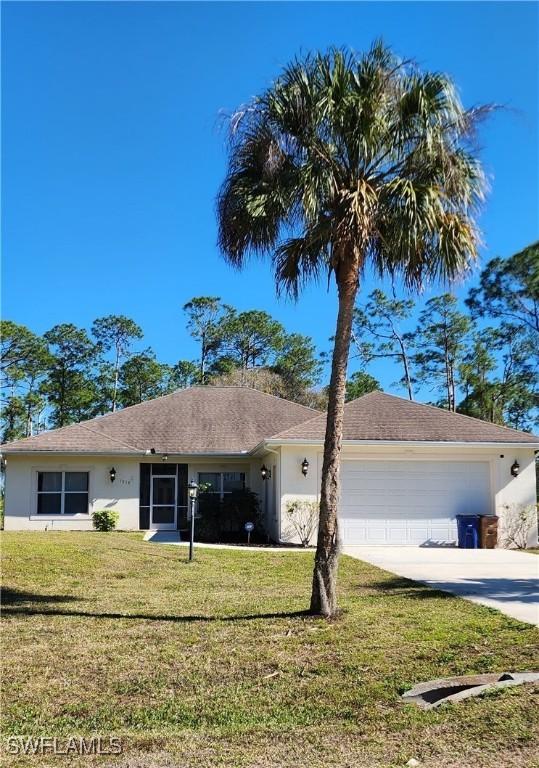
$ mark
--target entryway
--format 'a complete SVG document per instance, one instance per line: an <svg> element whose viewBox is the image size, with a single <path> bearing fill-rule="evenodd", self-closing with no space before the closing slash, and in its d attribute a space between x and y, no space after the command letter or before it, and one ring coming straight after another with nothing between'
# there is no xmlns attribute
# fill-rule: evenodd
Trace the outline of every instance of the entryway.
<svg viewBox="0 0 539 768"><path fill-rule="evenodd" d="M177 501L177 475L157 475L153 474L151 478L150 507L150 530L176 530Z"/></svg>
<svg viewBox="0 0 539 768"><path fill-rule="evenodd" d="M187 477L188 465L175 463L164 460L160 463L148 463L144 462L140 464L140 493L139 524L140 530L169 531L187 528Z"/></svg>

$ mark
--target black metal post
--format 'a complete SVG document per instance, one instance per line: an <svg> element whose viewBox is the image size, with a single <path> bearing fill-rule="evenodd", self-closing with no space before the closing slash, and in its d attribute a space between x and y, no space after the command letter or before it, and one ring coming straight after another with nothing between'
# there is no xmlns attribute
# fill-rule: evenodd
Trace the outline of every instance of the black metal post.
<svg viewBox="0 0 539 768"><path fill-rule="evenodd" d="M189 556L189 561L192 561L194 556L194 541L195 519L195 506L196 502L195 498L191 497L190 499L191 507L191 520L190 533Z"/></svg>

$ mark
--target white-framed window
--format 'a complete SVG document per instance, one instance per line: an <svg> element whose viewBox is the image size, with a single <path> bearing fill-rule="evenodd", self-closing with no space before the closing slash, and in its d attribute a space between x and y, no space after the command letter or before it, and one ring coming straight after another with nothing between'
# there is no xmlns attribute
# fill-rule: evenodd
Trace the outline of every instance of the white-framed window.
<svg viewBox="0 0 539 768"><path fill-rule="evenodd" d="M89 513L89 471L65 471L37 471L37 514L46 516L67 515L71 516Z"/></svg>
<svg viewBox="0 0 539 768"><path fill-rule="evenodd" d="M204 493L209 493L219 495L221 501L227 493L228 494L236 490L245 490L245 472L198 472L198 484L204 487Z"/></svg>

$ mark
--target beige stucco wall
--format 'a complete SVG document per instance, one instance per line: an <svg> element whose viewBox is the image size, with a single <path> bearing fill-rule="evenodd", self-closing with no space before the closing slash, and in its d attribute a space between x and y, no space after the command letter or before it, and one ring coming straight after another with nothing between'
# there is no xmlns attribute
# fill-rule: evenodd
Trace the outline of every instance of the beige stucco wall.
<svg viewBox="0 0 539 768"><path fill-rule="evenodd" d="M120 515L118 527L125 530L138 529L139 521L139 463L136 459L113 457L87 457L75 458L68 456L25 456L8 455L6 459L5 496L5 530L84 530L92 529L91 515L69 516L51 516L37 515L37 474L38 470L51 471L68 470L89 471L89 500L90 512L103 509L112 509L118 511ZM111 483L109 473L112 466L117 470L115 482Z"/></svg>
<svg viewBox="0 0 539 768"><path fill-rule="evenodd" d="M500 516L501 538L505 538L505 529L510 517L520 510L528 509L529 526L527 536L527 546L538 546L536 505L537 501L536 486L535 452L528 449L515 450L508 448L500 451L495 462L496 467L495 488L495 513ZM519 475L515 478L511 477L510 467L516 459L520 465ZM504 453L504 459L499 458L500 453Z"/></svg>
<svg viewBox="0 0 539 768"><path fill-rule="evenodd" d="M123 458L117 457L27 456L7 455L6 461L5 510L5 530L92 530L91 512L103 509L114 509L120 513L118 528L124 530L137 530L139 526L139 497L140 463L159 463L160 456ZM89 515L69 516L52 516L37 515L37 474L38 470L76 470L89 472ZM198 480L198 472L245 472L247 486L259 495L263 520L270 515L269 505L273 503L261 479L260 470L262 461L248 457L235 459L200 460L178 456L169 456L168 461L172 463L188 463L188 479ZM116 469L116 480L111 484L109 473L112 466Z"/></svg>
<svg viewBox="0 0 539 768"><path fill-rule="evenodd" d="M501 533L503 537L503 524L508 515L521 508L534 508L536 502L535 454L533 449L507 446L482 447L468 446L435 446L423 447L381 445L345 446L341 455L346 459L384 459L391 460L395 459L457 461L488 461L490 466L491 506L487 513L500 515ZM322 460L322 447L298 445L281 445L280 487L281 491L280 516L280 529L275 538L283 542L298 542L298 538L290 523L286 510L289 503L296 499L319 500ZM528 532L528 547L537 544L537 527L530 514L531 523ZM516 459L520 465L519 477L513 478L509 469ZM310 463L308 475L304 477L301 472L301 463L305 457Z"/></svg>
<svg viewBox="0 0 539 768"><path fill-rule="evenodd" d="M36 483L38 470L87 470L90 474L90 512L100 509L116 509L120 514L119 529L136 530L139 525L139 463L160 461L158 456L125 458L114 457L24 456L7 455L5 528L13 530L57 530L92 529L90 516L50 518L36 515ZM259 458L243 458L206 460L175 456L168 457L170 462L188 464L188 479L198 479L198 472L242 471L246 473L246 484L260 497L262 517L270 539L286 542L298 541L286 513L287 503L298 498L319 500L322 457L322 447L302 445L288 445L274 448ZM533 507L536 500L534 450L501 446L485 448L452 446L400 447L380 446L344 446L342 455L347 459L438 459L442 461L488 461L490 466L492 501L490 512L500 515L502 524L507 515L523 507ZM520 463L520 475L516 478L511 477L510 468L515 459ZM260 470L263 463L271 470L271 477L262 482ZM529 529L528 545L536 544L536 525ZM305 457L311 464L306 478L301 473L301 464ZM109 470L113 465L117 473L115 483L110 483Z"/></svg>

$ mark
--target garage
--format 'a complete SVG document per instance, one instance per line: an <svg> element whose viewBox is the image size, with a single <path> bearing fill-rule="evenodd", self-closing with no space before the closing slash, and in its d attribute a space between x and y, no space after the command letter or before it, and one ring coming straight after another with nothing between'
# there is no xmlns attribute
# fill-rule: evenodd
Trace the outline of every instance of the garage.
<svg viewBox="0 0 539 768"><path fill-rule="evenodd" d="M457 540L455 514L488 514L493 512L491 499L489 463L480 461L390 460L344 459L341 466L341 500L339 512L341 535L345 545L375 544L384 545L451 545Z"/></svg>

